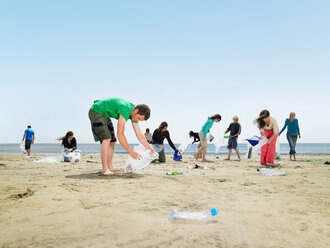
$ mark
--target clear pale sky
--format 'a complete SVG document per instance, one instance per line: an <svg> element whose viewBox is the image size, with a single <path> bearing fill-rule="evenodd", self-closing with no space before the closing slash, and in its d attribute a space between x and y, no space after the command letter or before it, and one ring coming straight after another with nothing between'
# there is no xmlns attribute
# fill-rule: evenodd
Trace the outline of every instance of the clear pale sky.
<svg viewBox="0 0 330 248"><path fill-rule="evenodd" d="M79 143L94 142L88 117L88 111L94 100L116 96L125 98L136 104L143 103L148 104L152 110L150 120L139 125L143 131L148 127L153 131L164 120L168 122L173 143L179 143L187 139L189 130L199 131L209 115L220 113L223 120L213 126L213 133L220 135L229 125L233 116L238 114L242 128L240 141L258 133L257 127L251 123L261 110L266 109L277 119L280 129L291 111L295 112L300 124L302 138L299 142L330 142L330 117L329 113L330 75L330 1L280 1L222 1L218 0L128 1L0 1L0 80L1 84L0 99L0 122L1 128L0 143L20 143L25 127L30 124L36 134L36 142L56 142L55 139L72 129ZM137 142L129 122L126 127L128 141L133 144ZM284 135L280 142L287 142Z"/></svg>

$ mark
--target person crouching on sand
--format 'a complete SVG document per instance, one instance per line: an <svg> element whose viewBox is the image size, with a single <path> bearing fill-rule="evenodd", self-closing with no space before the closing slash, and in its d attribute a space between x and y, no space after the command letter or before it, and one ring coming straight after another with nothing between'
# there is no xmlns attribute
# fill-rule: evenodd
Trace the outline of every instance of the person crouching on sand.
<svg viewBox="0 0 330 248"><path fill-rule="evenodd" d="M62 141L62 146L63 144L66 153L69 153L77 149L77 142L72 131L68 131L65 136L59 138L56 140Z"/></svg>
<svg viewBox="0 0 330 248"><path fill-rule="evenodd" d="M261 148L260 164L263 165L274 165L274 160L276 152L276 142L279 132L278 126L277 122L275 118L271 116L268 110L264 110L262 111L261 111L258 118L254 121L258 126L261 135L265 135L268 140L268 142L264 145Z"/></svg>
<svg viewBox="0 0 330 248"><path fill-rule="evenodd" d="M202 155L202 160L203 162L207 162L206 157L207 145L207 141L206 137L214 123L215 121L216 123L219 122L221 120L221 116L219 114L215 114L214 116L208 117L208 119L204 125L203 125L202 129L199 133L200 140L201 146L197 152L194 155L194 156L197 160L199 156Z"/></svg>

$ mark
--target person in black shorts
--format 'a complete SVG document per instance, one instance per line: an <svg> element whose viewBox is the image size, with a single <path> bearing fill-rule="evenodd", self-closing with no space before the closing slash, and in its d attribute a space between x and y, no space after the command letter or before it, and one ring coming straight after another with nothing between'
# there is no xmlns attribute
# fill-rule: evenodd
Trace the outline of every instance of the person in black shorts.
<svg viewBox="0 0 330 248"><path fill-rule="evenodd" d="M225 132L225 134L229 132L230 130L230 134L228 142L228 147L227 145L228 151L228 157L224 160L230 160L232 149L235 149L238 159L239 162L240 160L240 156L239 151L237 148L237 144L238 136L241 132L241 127L239 123L238 122L239 118L235 115L233 118L233 121Z"/></svg>

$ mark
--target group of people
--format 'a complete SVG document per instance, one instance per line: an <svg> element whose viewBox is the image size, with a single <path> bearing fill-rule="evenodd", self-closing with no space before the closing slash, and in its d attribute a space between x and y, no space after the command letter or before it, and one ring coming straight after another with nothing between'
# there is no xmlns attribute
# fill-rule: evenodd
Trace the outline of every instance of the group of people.
<svg viewBox="0 0 330 248"><path fill-rule="evenodd" d="M135 105L127 100L120 98L109 98L101 100L95 100L89 111L89 117L95 142L100 142L100 150L103 175L113 175L113 172L120 170L113 165L114 148L118 138L119 142L132 158L136 159L140 159L141 155L133 150L128 143L125 134L125 126L128 120L131 120L132 126L136 136L142 145L153 153L155 152L150 143L163 145L165 138L174 151L178 152L170 137L167 122L162 122L158 128L151 134L148 128L145 134L142 133L138 124L139 121L145 121L149 119L151 112L149 107L144 104ZM288 127L287 137L290 147L290 159L295 160L295 148L297 137L301 138L298 122L294 113L291 113L284 126L280 132L275 118L271 116L268 110L263 110L254 122L258 125L261 135L265 135L269 142L261 148L261 156L260 163L263 165L273 165L275 156L275 146L277 137ZM206 161L207 141L207 136L214 123L221 122L221 115L215 114L207 119L200 132L196 133L190 131L189 136L194 138L194 142L200 142L198 150L194 155L195 159L202 158L202 161ZM227 149L229 150L227 160L229 160L233 149L235 150L239 161L240 155L237 146L238 137L241 132L241 127L238 116L234 116L233 121L224 133L230 132ZM66 152L71 152L78 147L76 140L73 136L73 132L69 131L65 136L59 138L66 149ZM29 125L24 133L23 140L25 139L25 148L30 156L30 148L33 143L35 138L34 133ZM159 162L165 162L166 160L164 148L159 153ZM118 120L117 127L117 138L111 118Z"/></svg>

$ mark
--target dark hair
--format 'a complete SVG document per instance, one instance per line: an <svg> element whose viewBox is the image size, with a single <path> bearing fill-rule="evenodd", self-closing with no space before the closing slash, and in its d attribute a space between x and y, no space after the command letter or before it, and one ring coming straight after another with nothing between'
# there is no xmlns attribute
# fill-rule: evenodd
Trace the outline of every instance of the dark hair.
<svg viewBox="0 0 330 248"><path fill-rule="evenodd" d="M65 136L57 138L57 140L61 141L60 140L62 141L62 146L64 141L64 140L69 139L67 138L74 135L72 131L68 131Z"/></svg>
<svg viewBox="0 0 330 248"><path fill-rule="evenodd" d="M194 133L195 132L191 131L189 133L189 137L192 137Z"/></svg>
<svg viewBox="0 0 330 248"><path fill-rule="evenodd" d="M143 104L140 104L134 107L136 108L133 109L138 109L138 110L137 114L142 115L144 116L144 120L148 120L150 117L150 112L151 112L149 107L147 105Z"/></svg>
<svg viewBox="0 0 330 248"><path fill-rule="evenodd" d="M214 120L217 119L221 120L221 115L220 114L216 114L210 117L210 118Z"/></svg>
<svg viewBox="0 0 330 248"><path fill-rule="evenodd" d="M31 125L28 125L27 128L31 128Z"/></svg>
<svg viewBox="0 0 330 248"><path fill-rule="evenodd" d="M159 131L163 131L161 130L165 127L169 127L168 126L167 122L163 121L160 125L157 130Z"/></svg>
<svg viewBox="0 0 330 248"><path fill-rule="evenodd" d="M263 127L267 124L262 120L265 118L269 117L270 115L269 111L267 110L262 110L259 115L259 117L254 120L254 123L257 124L259 129L265 128Z"/></svg>
<svg viewBox="0 0 330 248"><path fill-rule="evenodd" d="M146 132L150 132L149 127L148 129L147 127Z"/></svg>

